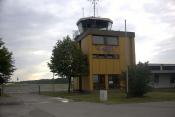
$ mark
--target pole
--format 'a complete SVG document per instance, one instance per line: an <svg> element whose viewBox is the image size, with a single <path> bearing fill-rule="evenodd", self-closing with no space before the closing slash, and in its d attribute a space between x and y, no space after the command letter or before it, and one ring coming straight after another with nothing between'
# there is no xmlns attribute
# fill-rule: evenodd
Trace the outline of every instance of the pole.
<svg viewBox="0 0 175 117"><path fill-rule="evenodd" d="M128 53L127 50L127 33L126 29L127 31L126 26L126 18L125 21L125 58L126 62L125 60L126 64L126 93L128 98L128 95L129 90L128 83L129 81L128 76L128 67L127 54Z"/></svg>
<svg viewBox="0 0 175 117"><path fill-rule="evenodd" d="M52 86L53 90L52 88L53 94L55 91L54 80L54 72L53 75L53 88Z"/></svg>
<svg viewBox="0 0 175 117"><path fill-rule="evenodd" d="M93 0L94 4L94 18L95 16L95 9L96 5L95 7L96 1L97 0Z"/></svg>
<svg viewBox="0 0 175 117"><path fill-rule="evenodd" d="M84 8L82 8L82 14L84 18Z"/></svg>
<svg viewBox="0 0 175 117"><path fill-rule="evenodd" d="M129 88L128 81L129 83L128 74L128 68L127 66L126 75L126 83L127 87L126 90L127 96L128 98Z"/></svg>
<svg viewBox="0 0 175 117"><path fill-rule="evenodd" d="M95 10L96 12L96 7L97 1L100 1L98 0L89 0L87 1L92 1L94 13L94 18L96 14Z"/></svg>

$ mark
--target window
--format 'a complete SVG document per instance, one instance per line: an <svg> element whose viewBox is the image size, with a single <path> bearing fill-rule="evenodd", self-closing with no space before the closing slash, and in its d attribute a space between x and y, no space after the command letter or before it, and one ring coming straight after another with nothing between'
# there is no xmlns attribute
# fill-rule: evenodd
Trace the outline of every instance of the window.
<svg viewBox="0 0 175 117"><path fill-rule="evenodd" d="M94 89L98 89L99 85L99 79L98 75L93 75L93 87Z"/></svg>
<svg viewBox="0 0 175 117"><path fill-rule="evenodd" d="M116 75L108 75L108 83L109 89L114 89L119 87L119 77Z"/></svg>
<svg viewBox="0 0 175 117"><path fill-rule="evenodd" d="M105 57L105 55L103 54L93 54L93 58L104 59Z"/></svg>
<svg viewBox="0 0 175 117"><path fill-rule="evenodd" d="M79 23L78 26L80 33L84 32L83 31L82 23Z"/></svg>
<svg viewBox="0 0 175 117"><path fill-rule="evenodd" d="M105 40L106 40L106 44L109 45L118 45L118 41L116 37L106 37Z"/></svg>
<svg viewBox="0 0 175 117"><path fill-rule="evenodd" d="M159 74L154 74L154 83L159 83Z"/></svg>
<svg viewBox="0 0 175 117"><path fill-rule="evenodd" d="M175 83L175 74L172 74L170 79L170 83Z"/></svg>
<svg viewBox="0 0 175 117"><path fill-rule="evenodd" d="M98 83L98 75L93 75L93 81L94 83Z"/></svg>
<svg viewBox="0 0 175 117"><path fill-rule="evenodd" d="M99 89L105 89L105 75L101 75L99 74L97 75L93 75L93 88L98 90Z"/></svg>
<svg viewBox="0 0 175 117"><path fill-rule="evenodd" d="M100 59L119 59L119 55L117 54L93 54L93 58Z"/></svg>
<svg viewBox="0 0 175 117"><path fill-rule="evenodd" d="M93 44L97 44L110 45L118 45L119 41L118 43L118 38L117 37L107 36L93 36Z"/></svg>
<svg viewBox="0 0 175 117"><path fill-rule="evenodd" d="M163 66L163 70L175 70L175 66Z"/></svg>
<svg viewBox="0 0 175 117"><path fill-rule="evenodd" d="M111 59L119 59L119 55L117 54L108 54L107 53L106 58Z"/></svg>
<svg viewBox="0 0 175 117"><path fill-rule="evenodd" d="M104 44L104 38L101 36L93 36L93 44Z"/></svg>
<svg viewBox="0 0 175 117"><path fill-rule="evenodd" d="M171 77L170 82L171 83L175 83L175 78Z"/></svg>
<svg viewBox="0 0 175 117"><path fill-rule="evenodd" d="M152 70L160 70L160 66L149 66L149 69Z"/></svg>

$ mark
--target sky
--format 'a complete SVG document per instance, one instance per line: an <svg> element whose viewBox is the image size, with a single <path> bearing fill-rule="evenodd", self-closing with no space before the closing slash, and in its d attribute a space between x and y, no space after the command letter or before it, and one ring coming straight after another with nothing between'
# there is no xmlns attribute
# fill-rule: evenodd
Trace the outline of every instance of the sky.
<svg viewBox="0 0 175 117"><path fill-rule="evenodd" d="M84 17L93 16L93 7L91 3L87 0L0 0L0 35L9 51L13 52L13 57L15 61L15 65L17 69L12 77L12 80L15 81L18 77L20 81L26 80L47 79L52 78L52 74L48 68L47 63L49 62L53 47L56 44L57 40L61 40L64 36L68 35L72 36L73 32L77 29L76 23L83 15L83 7L84 9ZM136 62L144 62L148 61L151 63L168 63L175 64L175 0L100 0L97 5L96 15L100 17L105 17L109 18L113 20L113 30L117 30L124 31L124 20L127 19L127 31L135 32L135 36Z"/></svg>

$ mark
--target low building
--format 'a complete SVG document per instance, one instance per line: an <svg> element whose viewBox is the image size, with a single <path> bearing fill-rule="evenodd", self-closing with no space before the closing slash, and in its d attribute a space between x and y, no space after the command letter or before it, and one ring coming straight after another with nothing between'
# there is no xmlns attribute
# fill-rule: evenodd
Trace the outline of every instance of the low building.
<svg viewBox="0 0 175 117"><path fill-rule="evenodd" d="M152 75L151 75L153 79L153 84L152 84L154 88L175 88L175 64L149 64L149 67L151 71Z"/></svg>

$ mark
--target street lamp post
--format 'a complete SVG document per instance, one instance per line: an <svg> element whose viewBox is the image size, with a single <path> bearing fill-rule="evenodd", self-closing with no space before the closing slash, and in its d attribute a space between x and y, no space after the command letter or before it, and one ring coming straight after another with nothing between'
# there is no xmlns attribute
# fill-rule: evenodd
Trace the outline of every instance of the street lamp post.
<svg viewBox="0 0 175 117"><path fill-rule="evenodd" d="M128 85L129 82L128 73L128 62L127 55L128 51L127 44L127 37L126 24L126 18L125 21L125 57L126 71L126 94L128 98L129 87L129 83Z"/></svg>
<svg viewBox="0 0 175 117"><path fill-rule="evenodd" d="M54 94L55 92L55 87L54 76L55 74L53 72L53 79L52 90Z"/></svg>

